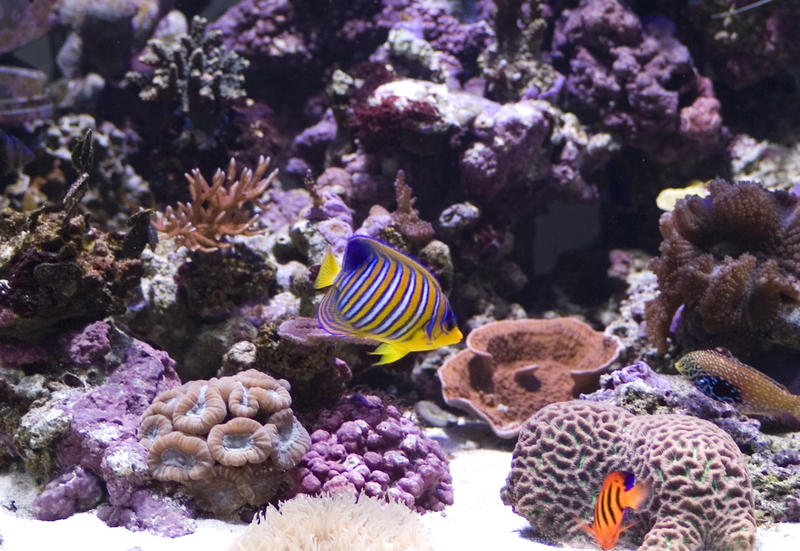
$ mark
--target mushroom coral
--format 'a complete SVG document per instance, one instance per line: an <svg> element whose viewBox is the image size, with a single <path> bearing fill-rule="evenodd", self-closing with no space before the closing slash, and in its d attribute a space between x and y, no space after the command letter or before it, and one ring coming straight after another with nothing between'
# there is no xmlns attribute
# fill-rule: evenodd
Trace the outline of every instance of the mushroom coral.
<svg viewBox="0 0 800 551"><path fill-rule="evenodd" d="M245 505L260 505L275 497L282 484L290 480L287 471L297 464L311 443L308 433L292 413L289 383L283 379L277 380L256 370L251 369L232 376L191 382L159 394L142 416L138 435L143 445L149 448L148 464L151 475L158 480L180 482L186 487L200 508L221 515L229 515Z"/></svg>
<svg viewBox="0 0 800 551"><path fill-rule="evenodd" d="M651 260L651 268L658 277L659 295L646 304L647 336L662 351L666 351L670 325L682 304L684 308L681 318L686 328L705 337L712 334L718 343L740 351L765 335L777 340L782 340L774 326L784 305L795 306L800 298L800 217L797 197L784 191L768 191L758 183L746 181L732 182L717 178L708 185L709 197L689 196L678 201L673 211L664 213L659 222L663 239L660 248L661 256ZM799 344L787 341L782 344Z"/></svg>
<svg viewBox="0 0 800 551"><path fill-rule="evenodd" d="M495 434L502 438L514 438L525 420L542 407L553 402L571 400L580 393L597 389L599 377L619 355L622 345L618 338L598 332L579 320L570 318L505 320L489 323L474 330L466 337L467 349L448 359L438 371L446 404L471 413L488 422Z"/></svg>

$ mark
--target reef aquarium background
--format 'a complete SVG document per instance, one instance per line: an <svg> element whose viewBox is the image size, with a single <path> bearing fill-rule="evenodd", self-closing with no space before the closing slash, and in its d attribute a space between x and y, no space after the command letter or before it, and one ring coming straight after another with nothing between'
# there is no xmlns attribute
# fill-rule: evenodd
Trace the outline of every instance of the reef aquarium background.
<svg viewBox="0 0 800 551"><path fill-rule="evenodd" d="M686 551L795 550L800 534L800 0L0 0L0 550L301 550L622 549Z"/></svg>

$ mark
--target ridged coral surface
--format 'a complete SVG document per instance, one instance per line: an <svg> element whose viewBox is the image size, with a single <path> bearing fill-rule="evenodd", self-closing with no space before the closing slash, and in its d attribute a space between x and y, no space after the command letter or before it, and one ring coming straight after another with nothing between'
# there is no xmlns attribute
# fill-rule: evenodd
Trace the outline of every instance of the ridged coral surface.
<svg viewBox="0 0 800 551"><path fill-rule="evenodd" d="M202 509L221 515L231 514L247 504L260 505L275 497L284 482L289 483L285 473L298 462L311 443L307 432L292 413L289 385L285 380L277 380L252 368L233 376L190 382L159 394L142 416L139 432L140 441L149 449L148 464L151 475L158 480L182 482Z"/></svg>
<svg viewBox="0 0 800 551"><path fill-rule="evenodd" d="M538 537L554 541L585 542L585 537L575 518L591 519L595 500L604 479L611 471L632 471L637 479L651 487L651 498L629 519L638 520L638 526L622 534L622 540L639 543L638 550L698 551L704 549L735 551L752 549L756 537L752 491L744 458L731 438L723 431L709 422L688 416L672 415L635 416L616 406L578 401L551 404L533 415L522 429L512 459L512 470L501 493L503 501L530 522Z"/></svg>

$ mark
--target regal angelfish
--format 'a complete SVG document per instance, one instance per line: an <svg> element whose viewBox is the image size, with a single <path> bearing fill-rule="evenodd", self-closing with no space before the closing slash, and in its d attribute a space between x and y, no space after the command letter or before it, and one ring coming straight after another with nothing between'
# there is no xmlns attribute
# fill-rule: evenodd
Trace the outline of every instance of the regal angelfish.
<svg viewBox="0 0 800 551"><path fill-rule="evenodd" d="M460 342L462 335L456 324L455 316L446 297L434 276L417 261L381 241L356 234L348 240L341 269L330 250L326 253L315 283L316 289L330 287L320 303L317 315L320 326L333 335L355 336L377 340L382 343L371 353L382 356L375 365L392 363L413 351L429 350Z"/></svg>

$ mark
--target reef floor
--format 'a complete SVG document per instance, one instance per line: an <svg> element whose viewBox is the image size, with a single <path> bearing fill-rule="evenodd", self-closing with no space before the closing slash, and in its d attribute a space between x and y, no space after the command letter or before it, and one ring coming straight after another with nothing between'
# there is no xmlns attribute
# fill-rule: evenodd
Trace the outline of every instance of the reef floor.
<svg viewBox="0 0 800 551"><path fill-rule="evenodd" d="M499 493L510 466L511 452L503 449L480 447L483 443L472 439L462 430L452 434L434 428L428 434L439 440L451 455L450 465L456 502L441 513L429 513L423 516L423 522L432 533L435 549L441 551L496 548L505 551L532 551L552 549L597 549L597 547L553 547L531 540L527 522L501 503ZM93 511L77 514L67 519L49 522L33 520L29 510L36 492L32 479L23 473L6 472L0 475L0 550L5 551L22 551L52 549L63 551L194 551L203 550L224 551L246 525L209 519L198 519L196 533L175 539L163 538L144 532L131 532L123 528L110 528L97 518ZM800 538L800 523L782 523L758 532L755 551L794 551Z"/></svg>

